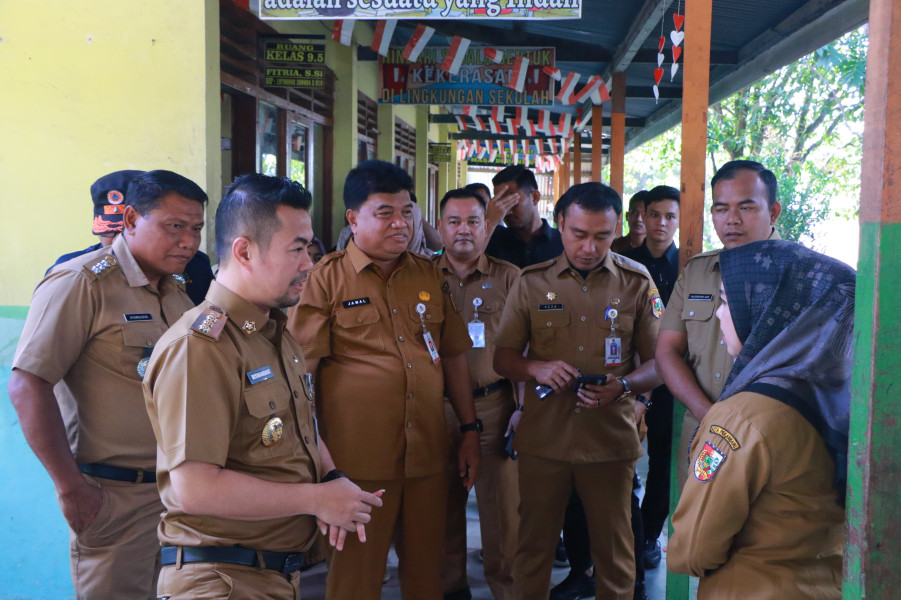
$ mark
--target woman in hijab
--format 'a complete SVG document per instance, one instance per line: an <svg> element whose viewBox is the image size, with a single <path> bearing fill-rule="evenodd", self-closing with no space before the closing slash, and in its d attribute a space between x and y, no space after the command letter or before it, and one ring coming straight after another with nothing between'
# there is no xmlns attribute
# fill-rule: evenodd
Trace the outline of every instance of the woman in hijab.
<svg viewBox="0 0 901 600"><path fill-rule="evenodd" d="M667 565L670 571L699 576L698 599L841 599L841 585L845 486L846 482L855 273L851 267L792 242L764 240L721 252L722 303L717 311L727 348L736 359L722 396L703 419L690 450L694 461L673 519L674 533L669 542Z"/></svg>

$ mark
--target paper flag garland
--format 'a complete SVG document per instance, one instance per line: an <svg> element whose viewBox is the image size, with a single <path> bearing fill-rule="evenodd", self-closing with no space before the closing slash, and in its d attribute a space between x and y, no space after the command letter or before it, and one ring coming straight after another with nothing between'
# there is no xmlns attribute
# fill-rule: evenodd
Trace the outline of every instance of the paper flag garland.
<svg viewBox="0 0 901 600"><path fill-rule="evenodd" d="M391 41L397 24L397 20L394 19L390 20L383 20L378 22L376 27L375 32L371 46L372 50L383 56L387 56Z"/></svg>
<svg viewBox="0 0 901 600"><path fill-rule="evenodd" d="M411 62L415 62L429 42L435 31L434 28L429 27L422 24L418 24L413 34L405 47L403 54L403 58Z"/></svg>
<svg viewBox="0 0 901 600"><path fill-rule="evenodd" d="M443 61L439 66L440 69L453 75L457 75L470 44L470 40L459 36L454 36L450 47Z"/></svg>
<svg viewBox="0 0 901 600"><path fill-rule="evenodd" d="M575 87L580 78L580 74L576 72L570 72L564 80L561 86L561 89L556 98L564 104L572 104L572 98Z"/></svg>
<svg viewBox="0 0 901 600"><path fill-rule="evenodd" d="M529 68L530 60L522 56L518 56L515 60L513 65L511 77L506 86L518 92L523 92L525 82L528 68Z"/></svg>
<svg viewBox="0 0 901 600"><path fill-rule="evenodd" d="M355 20L336 20L333 28L332 39L339 42L343 45L350 46L352 42L352 37Z"/></svg>
<svg viewBox="0 0 901 600"><path fill-rule="evenodd" d="M458 130L462 132L467 130L467 127L465 118L461 116L455 116L455 120L456 120L458 126Z"/></svg>
<svg viewBox="0 0 901 600"><path fill-rule="evenodd" d="M491 61L496 64L502 63L503 59L504 52L494 48L488 47L483 50L484 56Z"/></svg>
<svg viewBox="0 0 901 600"><path fill-rule="evenodd" d="M562 73L560 69L549 66L544 66L542 69L543 72L555 80L560 81L562 77Z"/></svg>

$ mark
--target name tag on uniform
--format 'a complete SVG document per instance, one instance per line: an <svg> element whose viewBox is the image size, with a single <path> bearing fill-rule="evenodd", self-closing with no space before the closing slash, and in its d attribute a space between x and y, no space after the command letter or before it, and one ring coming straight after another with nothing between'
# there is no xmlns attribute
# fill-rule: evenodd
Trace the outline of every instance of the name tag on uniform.
<svg viewBox="0 0 901 600"><path fill-rule="evenodd" d="M689 294L688 300L707 301L713 301L713 294Z"/></svg>
<svg viewBox="0 0 901 600"><path fill-rule="evenodd" d="M274 378L274 375L269 365L253 370L246 373L249 383L252 385Z"/></svg>
<svg viewBox="0 0 901 600"><path fill-rule="evenodd" d="M125 313L124 316L125 321L128 322L153 321L153 316L149 313Z"/></svg>
<svg viewBox="0 0 901 600"><path fill-rule="evenodd" d="M605 366L609 367L620 366L622 365L622 345L620 337L607 337L605 340Z"/></svg>
<svg viewBox="0 0 901 600"><path fill-rule="evenodd" d="M557 303L555 304L538 304L538 311L548 311L563 310L565 305L561 303Z"/></svg>
<svg viewBox="0 0 901 600"><path fill-rule="evenodd" d="M369 297L360 298L351 300L343 301L341 305L345 308L348 308L356 306L367 305L371 303Z"/></svg>

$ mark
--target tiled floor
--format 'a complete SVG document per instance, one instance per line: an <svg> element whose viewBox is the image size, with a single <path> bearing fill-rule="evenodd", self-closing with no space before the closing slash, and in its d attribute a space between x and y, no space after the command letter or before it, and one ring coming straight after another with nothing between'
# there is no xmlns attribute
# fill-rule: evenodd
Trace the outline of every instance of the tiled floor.
<svg viewBox="0 0 901 600"><path fill-rule="evenodd" d="M467 507L468 524L467 528L469 553L468 570L470 585L474 600L489 600L493 597L485 582L482 572L482 565L478 558L481 545L478 517L474 494L471 494ZM307 600L319 600L324 598L326 571L325 563L322 563L302 574L301 587L302 596ZM650 600L661 600L665 599L666 578L665 556L658 569L647 571L646 578L647 589ZM383 587L382 600L400 600L401 596L397 574L397 558L393 551L389 554L388 567L389 580ZM553 571L552 583L556 584L567 575L568 569L560 568ZM639 474L643 477L647 470L647 460L645 456L638 463ZM666 547L665 531L661 542Z"/></svg>

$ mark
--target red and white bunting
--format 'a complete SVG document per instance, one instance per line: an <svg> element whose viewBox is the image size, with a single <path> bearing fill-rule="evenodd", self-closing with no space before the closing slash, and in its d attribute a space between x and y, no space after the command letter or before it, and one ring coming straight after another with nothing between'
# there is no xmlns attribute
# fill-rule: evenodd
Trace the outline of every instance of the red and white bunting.
<svg viewBox="0 0 901 600"><path fill-rule="evenodd" d="M504 52L491 47L484 48L484 56L496 64L502 63L503 59Z"/></svg>
<svg viewBox="0 0 901 600"><path fill-rule="evenodd" d="M527 154L528 152L528 141L526 140L521 140L521 146L523 150L523 154Z"/></svg>
<svg viewBox="0 0 901 600"><path fill-rule="evenodd" d="M561 70L551 66L544 66L542 69L543 72L555 80L560 81L562 76Z"/></svg>
<svg viewBox="0 0 901 600"><path fill-rule="evenodd" d="M609 101L611 98L610 94L605 82L602 81L600 86L598 90L598 94L600 98L600 102L596 102L596 104L600 104L600 103Z"/></svg>
<svg viewBox="0 0 901 600"><path fill-rule="evenodd" d="M482 146L479 150L477 155L479 159L484 159L488 154L489 150L486 146Z"/></svg>
<svg viewBox="0 0 901 600"><path fill-rule="evenodd" d="M418 58L434 34L435 29L420 23L417 26L413 34L405 47L403 54L403 58L411 62L415 62Z"/></svg>
<svg viewBox="0 0 901 600"><path fill-rule="evenodd" d="M561 113L559 120L558 126L558 130L559 134L564 138L568 138L572 137L571 118L572 116L568 113Z"/></svg>
<svg viewBox="0 0 901 600"><path fill-rule="evenodd" d="M457 143L457 150L465 150L467 142L463 140L458 140Z"/></svg>
<svg viewBox="0 0 901 600"><path fill-rule="evenodd" d="M477 144L471 144L468 154L469 158L471 158L475 156L478 150L478 148Z"/></svg>
<svg viewBox="0 0 901 600"><path fill-rule="evenodd" d="M475 129L478 131L485 131L487 130L486 126L484 122L481 118L476 116L477 117L473 117L473 118L475 125Z"/></svg>
<svg viewBox="0 0 901 600"><path fill-rule="evenodd" d="M552 156L552 159L556 167L558 168L562 165L562 161L560 157L556 154Z"/></svg>
<svg viewBox="0 0 901 600"><path fill-rule="evenodd" d="M453 75L458 74L459 70L470 44L470 40L455 35L447 54L439 67L440 69Z"/></svg>
<svg viewBox="0 0 901 600"><path fill-rule="evenodd" d="M557 152L556 143L554 139L547 139L551 154L556 154Z"/></svg>
<svg viewBox="0 0 901 600"><path fill-rule="evenodd" d="M531 120L526 120L523 127L526 137L535 137L535 127Z"/></svg>
<svg viewBox="0 0 901 600"><path fill-rule="evenodd" d="M505 132L509 135L516 135L516 128L515 123L513 118L507 118L505 124L506 122L507 132Z"/></svg>
<svg viewBox="0 0 901 600"><path fill-rule="evenodd" d="M498 152L497 150L491 150L488 157L489 162L495 162L496 158L497 158Z"/></svg>
<svg viewBox="0 0 901 600"><path fill-rule="evenodd" d="M576 72L570 72L561 84L561 89L556 98L564 104L572 104L572 98L576 85L580 78L580 74Z"/></svg>
<svg viewBox="0 0 901 600"><path fill-rule="evenodd" d="M467 127L465 118L462 116L455 116L455 120L456 120L458 127L459 132L466 131L468 127Z"/></svg>
<svg viewBox="0 0 901 600"><path fill-rule="evenodd" d="M516 143L513 139L508 141L508 145L510 152L510 154L515 154L516 152Z"/></svg>
<svg viewBox="0 0 901 600"><path fill-rule="evenodd" d="M564 154L568 153L569 149L569 139L565 138L561 140L561 150L563 154Z"/></svg>
<svg viewBox="0 0 901 600"><path fill-rule="evenodd" d="M530 62L529 59L519 55L515 60L512 69L512 73L510 79L507 83L506 86L522 94Z"/></svg>
<svg viewBox="0 0 901 600"><path fill-rule="evenodd" d="M527 110L523 107L516 107L516 125L525 129L527 121Z"/></svg>
<svg viewBox="0 0 901 600"><path fill-rule="evenodd" d="M601 76L597 75L592 75L587 81L585 85L574 97L574 103L578 104L583 102L586 99L603 84Z"/></svg>
<svg viewBox="0 0 901 600"><path fill-rule="evenodd" d="M540 154L542 151L541 144L541 140L535 139L537 140L533 140L534 142L535 149L537 154Z"/></svg>
<svg viewBox="0 0 901 600"><path fill-rule="evenodd" d="M496 121L503 122L505 118L505 106L494 106L491 110L491 118Z"/></svg>
<svg viewBox="0 0 901 600"><path fill-rule="evenodd" d="M350 46L352 42L352 37L355 21L356 20L336 20L333 27L332 39L339 42L344 45Z"/></svg>
<svg viewBox="0 0 901 600"><path fill-rule="evenodd" d="M489 119L488 122L490 130L492 134L497 134L501 133L501 126L499 122L493 119Z"/></svg>
<svg viewBox="0 0 901 600"><path fill-rule="evenodd" d="M501 140L495 140L494 143L495 148L496 148L499 153L502 153L504 150L503 144Z"/></svg>
<svg viewBox="0 0 901 600"><path fill-rule="evenodd" d="M382 20L377 23L371 46L372 50L383 56L387 56L391 41L398 21L392 18L391 20Z"/></svg>
<svg viewBox="0 0 901 600"><path fill-rule="evenodd" d="M475 105L467 105L463 107L462 112L463 116L464 115L472 117L476 116L478 107Z"/></svg>
<svg viewBox="0 0 901 600"><path fill-rule="evenodd" d="M540 117L540 121L537 129L547 135L551 135L552 131L550 117L550 110L543 109L539 111Z"/></svg>

